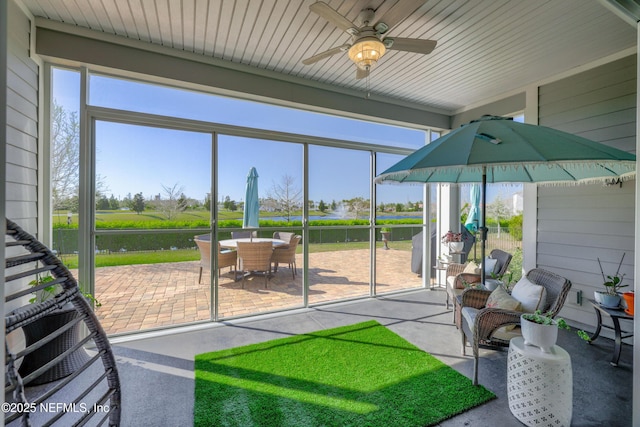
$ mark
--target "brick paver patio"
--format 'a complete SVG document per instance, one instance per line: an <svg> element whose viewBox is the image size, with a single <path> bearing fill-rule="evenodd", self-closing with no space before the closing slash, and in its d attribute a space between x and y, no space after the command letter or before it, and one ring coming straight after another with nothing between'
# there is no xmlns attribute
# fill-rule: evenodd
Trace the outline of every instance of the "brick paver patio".
<svg viewBox="0 0 640 427"><path fill-rule="evenodd" d="M198 284L199 262L179 262L174 263L104 267L96 270L96 296L102 305L96 312L107 333L112 334L136 331L211 319L211 296L208 271L204 272L202 283ZM298 307L303 307L302 288L302 256L298 255L298 276L293 280L290 268L282 265L269 281L266 290L263 277L249 277L242 289L242 281L234 281L234 274L226 268L221 271L218 291L219 307L219 319ZM309 254L309 305L369 295L370 269L369 250L363 249L313 253ZM422 279L410 271L411 251L390 249L377 251L377 279L376 290L378 294L422 286Z"/></svg>

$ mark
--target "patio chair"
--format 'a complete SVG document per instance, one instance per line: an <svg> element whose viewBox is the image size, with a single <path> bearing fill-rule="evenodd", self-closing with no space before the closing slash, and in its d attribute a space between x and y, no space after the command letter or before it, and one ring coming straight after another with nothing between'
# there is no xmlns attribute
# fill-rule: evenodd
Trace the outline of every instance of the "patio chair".
<svg viewBox="0 0 640 427"><path fill-rule="evenodd" d="M461 322L462 354L466 356L466 342L468 341L472 347L474 360L473 385L478 385L478 366L479 348L495 348L508 347L511 339L517 336L521 336L520 329L520 317L523 311L517 311L496 307L490 308L485 306L492 292L482 289L466 289L461 296ZM549 312L551 317L555 317L562 308L571 287L571 282L565 278L547 270L537 268L529 271L526 276L529 282L543 287L546 291L546 298L540 310L544 313Z"/></svg>
<svg viewBox="0 0 640 427"><path fill-rule="evenodd" d="M292 276L294 280L297 273L296 258L296 250L302 236L296 234L290 241L288 246L279 248L277 246L273 251L272 262L274 265L274 272L277 272L278 267L279 263L287 263L292 272Z"/></svg>
<svg viewBox="0 0 640 427"><path fill-rule="evenodd" d="M210 251L211 243L209 234L195 236L194 239L200 252L200 263L198 284L200 284L202 279L203 269L211 269L211 255ZM230 271L235 268L237 264L237 255L236 251L221 248L220 244L218 242L218 268L219 270L225 267L230 267Z"/></svg>
<svg viewBox="0 0 640 427"><path fill-rule="evenodd" d="M116 361L107 337L88 301L70 272L48 248L7 218L6 222L5 297L5 307L12 310L5 315L5 401L26 409L23 411L4 411L4 425L101 425L108 419L108 425L120 426L121 404L121 389ZM37 406L41 403L75 402L75 407L99 405L102 411L32 411L27 409ZM55 287L48 297L40 301L29 302L29 296L51 286ZM51 281L42 280L44 275L53 277ZM89 354L84 347L93 347ZM32 386L49 383L45 386Z"/></svg>
<svg viewBox="0 0 640 427"><path fill-rule="evenodd" d="M277 231L273 233L273 238L275 239L282 240L288 243L290 243L292 240L296 235L295 233L291 232L285 232Z"/></svg>
<svg viewBox="0 0 640 427"><path fill-rule="evenodd" d="M466 289L465 283L470 284L481 283L481 275L474 272L465 272L466 265L456 264L450 264L447 269L446 277L446 308L449 309L449 301L452 301L454 309L454 322L459 329L460 325L460 308L457 297ZM495 275L500 276L505 274L512 259L512 255L499 249L494 249L489 253L489 258L497 260L492 271ZM489 278L492 276L488 273L485 277Z"/></svg>
<svg viewBox="0 0 640 427"><path fill-rule="evenodd" d="M272 242L268 241L266 242L238 242L237 249L237 253L239 265L239 270L243 272L242 281L242 287L244 288L245 279L248 275L259 274L264 275L265 281L265 290L267 287L267 283L270 277L271 269L271 260L273 252Z"/></svg>

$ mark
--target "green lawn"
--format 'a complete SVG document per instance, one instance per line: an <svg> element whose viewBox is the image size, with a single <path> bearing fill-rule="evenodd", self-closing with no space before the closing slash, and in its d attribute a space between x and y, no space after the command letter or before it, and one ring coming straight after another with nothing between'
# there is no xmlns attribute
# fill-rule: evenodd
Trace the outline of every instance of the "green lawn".
<svg viewBox="0 0 640 427"><path fill-rule="evenodd" d="M167 221L160 211L145 211L139 214L132 211L121 210L115 211L96 211L96 223L104 223L126 221L142 222L153 221ZM210 212L205 210L188 210L177 215L174 220L179 221L205 221L210 219ZM220 210L218 213L219 219L223 220L242 219L243 215L243 210L233 211ZM67 211L59 211L54 213L53 220L54 225L59 223L63 224L67 223ZM260 212L261 218L276 217L282 216L282 212ZM322 216L327 214L319 211L310 211L309 214L315 216ZM72 224L78 225L78 214L72 214ZM301 211L295 211L292 215L301 215Z"/></svg>
<svg viewBox="0 0 640 427"><path fill-rule="evenodd" d="M190 210L179 213L176 217L169 221L166 218L161 212L148 210L138 214L132 211L124 210L118 210L114 211L96 211L96 224L98 227L117 222L128 222L139 223L152 222L156 224L160 222L180 222L184 223L209 221L210 217L210 212L205 210ZM218 212L219 220L241 220L243 216L243 211L233 211L221 210ZM421 219L416 212L399 212L398 215L405 217L405 221L399 220L380 220L380 224L389 222L402 223L407 223ZM58 211L53 214L53 223L54 227L61 225L66 227L68 211ZM283 217L283 212L269 212L261 211L260 216L261 220L268 220L272 217ZM328 213L314 210L309 211L309 216L319 217L326 216ZM77 227L78 223L78 214L72 214L71 219L71 223L72 227ZM368 217L368 212L365 212L357 218L364 222ZM290 215L297 217L302 215L302 211L295 211ZM140 228L148 228L144 226Z"/></svg>

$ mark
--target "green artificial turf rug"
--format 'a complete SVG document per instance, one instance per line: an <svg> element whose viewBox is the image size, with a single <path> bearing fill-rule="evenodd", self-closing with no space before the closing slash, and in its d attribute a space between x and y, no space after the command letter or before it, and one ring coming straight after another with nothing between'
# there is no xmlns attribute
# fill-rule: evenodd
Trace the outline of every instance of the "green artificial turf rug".
<svg viewBox="0 0 640 427"><path fill-rule="evenodd" d="M195 397L194 426L382 426L404 426L419 427L432 425L494 398L494 394L481 386L473 386L469 379L375 321L367 322L230 349L197 355L195 359Z"/></svg>

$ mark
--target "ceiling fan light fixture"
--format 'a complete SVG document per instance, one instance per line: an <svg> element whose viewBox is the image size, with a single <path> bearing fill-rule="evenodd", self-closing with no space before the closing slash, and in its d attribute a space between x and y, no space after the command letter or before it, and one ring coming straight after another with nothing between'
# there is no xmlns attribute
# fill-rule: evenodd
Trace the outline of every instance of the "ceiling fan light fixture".
<svg viewBox="0 0 640 427"><path fill-rule="evenodd" d="M363 69L371 68L386 52L386 46L376 37L367 37L359 40L349 49L348 54L349 58L359 67Z"/></svg>

